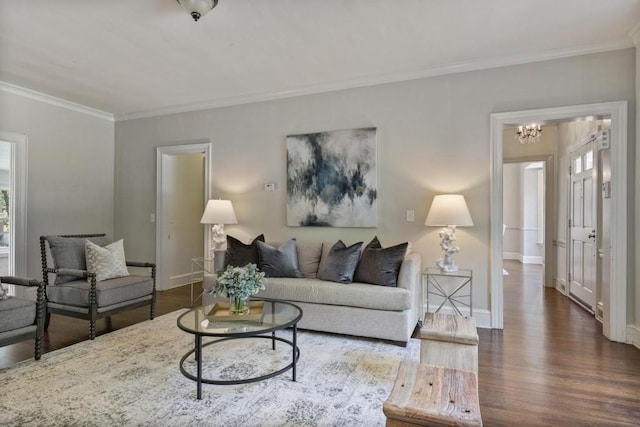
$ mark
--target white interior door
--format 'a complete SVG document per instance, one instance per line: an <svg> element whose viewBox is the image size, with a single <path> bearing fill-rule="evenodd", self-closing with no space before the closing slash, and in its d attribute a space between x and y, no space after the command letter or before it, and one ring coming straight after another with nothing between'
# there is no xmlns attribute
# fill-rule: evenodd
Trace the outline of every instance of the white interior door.
<svg viewBox="0 0 640 427"><path fill-rule="evenodd" d="M597 174L595 144L591 142L571 152L570 209L570 219L569 223L570 237L570 257L569 268L570 296L577 300L587 308L594 312L596 307L597 267L597 245L596 241L597 225Z"/></svg>

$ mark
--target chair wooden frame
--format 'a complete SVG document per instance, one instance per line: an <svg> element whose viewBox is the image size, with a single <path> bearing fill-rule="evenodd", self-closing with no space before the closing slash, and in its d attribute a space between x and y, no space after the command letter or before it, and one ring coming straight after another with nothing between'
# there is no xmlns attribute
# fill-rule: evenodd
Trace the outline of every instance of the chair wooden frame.
<svg viewBox="0 0 640 427"><path fill-rule="evenodd" d="M109 317L117 313L148 305L150 305L150 312L149 319L153 321L155 308L156 294L156 263L142 262L126 261L126 266L135 267L149 268L151 272L151 277L153 281L152 299L137 302L119 307L108 311L98 312L97 297L97 288L96 275L85 270L81 270L58 268L51 268L47 266L46 240L46 236L40 236L40 242L43 280L45 289L46 311L44 329L48 329L51 314L58 314L82 319L89 320L90 324L89 333L89 339L93 340L95 337L95 326L96 320ZM67 310L57 307L51 307L46 294L46 290L49 285L49 273L77 276L79 278L90 278L89 304L87 313L82 313L75 311ZM106 233L97 234L58 235L55 237L70 238L82 238L105 237Z"/></svg>
<svg viewBox="0 0 640 427"><path fill-rule="evenodd" d="M36 312L36 316L34 322L35 330L30 329L24 332L0 340L0 346L8 345L30 339L35 339L35 360L40 360L42 354L41 349L44 326L45 306L44 287L44 283L37 280L11 276L0 276L0 283L8 284L32 288L37 287Z"/></svg>

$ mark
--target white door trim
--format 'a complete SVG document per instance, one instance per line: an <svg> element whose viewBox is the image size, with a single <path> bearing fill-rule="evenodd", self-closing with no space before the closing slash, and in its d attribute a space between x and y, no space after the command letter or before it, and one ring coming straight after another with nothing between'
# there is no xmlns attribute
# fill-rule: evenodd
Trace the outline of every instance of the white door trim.
<svg viewBox="0 0 640 427"><path fill-rule="evenodd" d="M26 135L0 131L0 140L12 144L10 164L10 181L11 183L10 192L12 199L9 205L10 213L10 217L13 221L10 226L9 238L10 240L10 247L14 248L9 253L9 274L17 276L25 277L27 273L27 166L27 151L28 139Z"/></svg>
<svg viewBox="0 0 640 427"><path fill-rule="evenodd" d="M605 314L610 320L608 330L603 329L603 334L613 341L626 342L627 290L627 178L627 151L628 139L627 135L628 107L626 101L611 102L499 113L490 114L491 166L491 226L490 230L491 248L491 268L490 272L491 294L491 328L504 329L503 310L504 306L503 293L502 256L503 190L502 186L503 172L503 126L526 122L541 122L547 120L563 120L590 115L611 117L611 158L612 174L611 178L612 218L611 242L612 246L611 256L610 297L611 305Z"/></svg>
<svg viewBox="0 0 640 427"><path fill-rule="evenodd" d="M205 168L204 175L205 179L204 192L204 200L208 200L210 195L212 163L212 144L209 139L204 140L192 141L187 141L180 145L157 147L156 163L157 165L156 188L156 255L157 277L161 278L164 277L164 266L161 258L163 251L163 239L161 234L163 229L164 221L162 213L163 199L162 192L163 172L162 159L163 155L193 154L198 153L204 153L205 159ZM158 283L158 290L166 290L162 283ZM203 254L206 250L206 243L203 243ZM206 229L203 238L203 242L206 242Z"/></svg>

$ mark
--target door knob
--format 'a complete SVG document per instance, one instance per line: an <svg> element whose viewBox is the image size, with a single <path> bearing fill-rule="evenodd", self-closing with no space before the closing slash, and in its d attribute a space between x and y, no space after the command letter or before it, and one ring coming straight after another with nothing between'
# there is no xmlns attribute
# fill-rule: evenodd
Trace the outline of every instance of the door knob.
<svg viewBox="0 0 640 427"><path fill-rule="evenodd" d="M594 230L592 230L590 234L589 233L588 238L595 238L596 236L596 231Z"/></svg>

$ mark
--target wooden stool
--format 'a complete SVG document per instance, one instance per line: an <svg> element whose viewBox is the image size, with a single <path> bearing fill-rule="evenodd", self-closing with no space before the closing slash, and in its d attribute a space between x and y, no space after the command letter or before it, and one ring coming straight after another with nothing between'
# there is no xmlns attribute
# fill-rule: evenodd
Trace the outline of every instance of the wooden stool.
<svg viewBox="0 0 640 427"><path fill-rule="evenodd" d="M427 364L449 368L478 372L478 357L477 346L479 341L474 318L435 313L425 313L425 321L420 330L421 348L420 362Z"/></svg>
<svg viewBox="0 0 640 427"><path fill-rule="evenodd" d="M400 365L396 381L389 398L383 403L383 411L387 418L387 427L430 426L482 426L482 422L477 391L477 377L475 373L468 371L457 370L413 362L403 361Z"/></svg>

